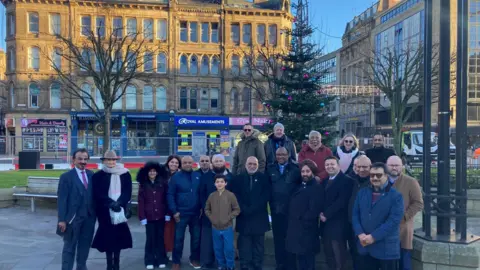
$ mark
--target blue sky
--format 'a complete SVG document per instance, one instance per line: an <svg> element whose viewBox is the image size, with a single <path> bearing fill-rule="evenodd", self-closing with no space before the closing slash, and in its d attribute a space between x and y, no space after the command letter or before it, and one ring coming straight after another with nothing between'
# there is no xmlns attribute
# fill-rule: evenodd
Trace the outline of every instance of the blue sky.
<svg viewBox="0 0 480 270"><path fill-rule="evenodd" d="M325 48L324 52L326 53L332 51L341 47L341 37L345 29L346 23L351 20L354 16L359 14L372 5L376 1L368 0L339 0L335 1L329 0L310 0L310 8L309 12L312 23L318 30L313 39ZM5 11L3 5L0 5L0 28L0 48L5 49L5 36L6 32Z"/></svg>

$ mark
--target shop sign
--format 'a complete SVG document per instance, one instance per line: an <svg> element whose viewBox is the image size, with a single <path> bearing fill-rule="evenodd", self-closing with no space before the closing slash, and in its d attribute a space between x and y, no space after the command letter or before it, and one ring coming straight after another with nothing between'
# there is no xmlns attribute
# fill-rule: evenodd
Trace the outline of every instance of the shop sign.
<svg viewBox="0 0 480 270"><path fill-rule="evenodd" d="M233 126L242 126L250 122L248 117L230 117L229 122L230 125ZM253 116L252 121L253 126L260 126L269 122L270 120L269 118L265 117L254 117Z"/></svg>
<svg viewBox="0 0 480 270"><path fill-rule="evenodd" d="M31 127L46 127L44 128L53 127L67 127L66 120L62 119L32 119L22 118L21 121L21 126L22 128Z"/></svg>
<svg viewBox="0 0 480 270"><path fill-rule="evenodd" d="M21 128L23 139L23 150L32 150L43 151L43 147L44 139L46 139L48 152L67 151L68 145L68 133L66 120L62 119L33 119L21 118ZM46 135L44 138L44 131L46 131Z"/></svg>
<svg viewBox="0 0 480 270"><path fill-rule="evenodd" d="M188 116L176 116L175 119L175 124L178 126L206 126L204 127L211 126L228 126L230 120L226 117L220 117Z"/></svg>

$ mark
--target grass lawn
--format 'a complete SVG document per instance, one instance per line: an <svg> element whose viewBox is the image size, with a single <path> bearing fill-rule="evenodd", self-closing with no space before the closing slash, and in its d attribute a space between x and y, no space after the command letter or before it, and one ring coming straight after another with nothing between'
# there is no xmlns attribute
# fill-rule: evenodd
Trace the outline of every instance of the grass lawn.
<svg viewBox="0 0 480 270"><path fill-rule="evenodd" d="M60 177L61 174L65 172L65 170L23 170L19 171L0 171L0 188L11 188L14 186L24 186L27 184L27 180L28 176L49 177ZM130 171L132 175L132 180L135 181L138 169L133 169Z"/></svg>

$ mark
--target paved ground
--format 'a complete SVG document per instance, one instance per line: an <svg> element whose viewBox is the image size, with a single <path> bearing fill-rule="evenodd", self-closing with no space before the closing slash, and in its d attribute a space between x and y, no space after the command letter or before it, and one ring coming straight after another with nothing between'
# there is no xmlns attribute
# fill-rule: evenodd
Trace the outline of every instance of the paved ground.
<svg viewBox="0 0 480 270"><path fill-rule="evenodd" d="M0 209L0 270L57 270L61 269L61 258L62 240L55 234L56 218L56 212L52 209L38 209L36 213L31 213L27 207L14 207L8 208ZM143 258L144 253L143 248L145 241L145 235L144 228L138 223L136 219L131 219L130 226L133 238L134 248L122 252L121 259L121 270L135 270L144 269ZM89 270L100 270L106 268L105 255L98 252L92 249L89 257L88 264ZM188 265L188 238L185 245L184 260L184 267L181 269L194 269ZM273 267L264 267L264 270L273 270Z"/></svg>

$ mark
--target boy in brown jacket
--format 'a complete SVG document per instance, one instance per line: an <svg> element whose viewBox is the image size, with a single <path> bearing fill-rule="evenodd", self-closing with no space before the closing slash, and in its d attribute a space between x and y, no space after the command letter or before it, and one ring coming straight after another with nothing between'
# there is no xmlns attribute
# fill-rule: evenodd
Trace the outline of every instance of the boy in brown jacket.
<svg viewBox="0 0 480 270"><path fill-rule="evenodd" d="M240 208L235 195L231 192L225 189L226 184L226 176L223 174L217 174L214 178L217 191L209 195L205 208L205 214L210 220L212 224L212 234L214 250L219 269L226 270L233 270L235 257L234 244L233 219L240 214Z"/></svg>

